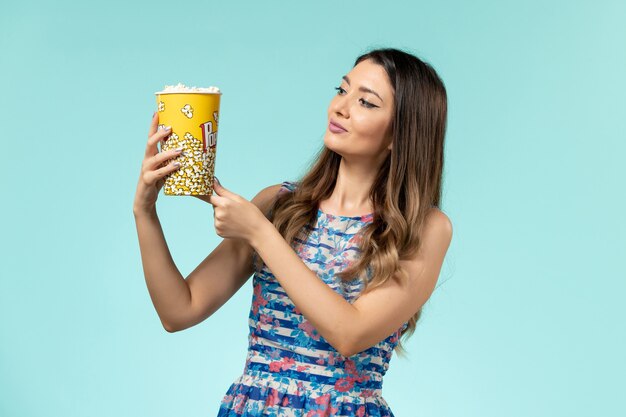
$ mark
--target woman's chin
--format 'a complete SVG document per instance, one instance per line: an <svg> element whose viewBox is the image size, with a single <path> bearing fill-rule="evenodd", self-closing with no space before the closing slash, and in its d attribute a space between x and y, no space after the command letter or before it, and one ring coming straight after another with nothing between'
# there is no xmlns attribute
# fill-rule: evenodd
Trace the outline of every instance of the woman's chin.
<svg viewBox="0 0 626 417"><path fill-rule="evenodd" d="M330 130L326 130L324 137L324 142L327 144L336 143L340 143L345 141L349 134L349 133L346 132L342 133L334 133Z"/></svg>
<svg viewBox="0 0 626 417"><path fill-rule="evenodd" d="M337 138L333 137L332 133L327 132L324 137L324 145L329 149L338 153L339 153L340 147L337 142Z"/></svg>

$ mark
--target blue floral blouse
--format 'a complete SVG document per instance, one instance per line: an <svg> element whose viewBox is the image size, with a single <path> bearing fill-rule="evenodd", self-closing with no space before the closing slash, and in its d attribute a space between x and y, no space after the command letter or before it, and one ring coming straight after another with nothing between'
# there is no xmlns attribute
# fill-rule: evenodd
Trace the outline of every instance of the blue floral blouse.
<svg viewBox="0 0 626 417"><path fill-rule="evenodd" d="M252 303L249 315L249 346L243 374L236 378L226 392L220 405L218 417L234 416L253 417L260 416L269 417L358 416L395 417L381 394L383 377L388 368L393 349L397 344L402 330L408 326L408 322L376 345L349 357L343 356L325 340L295 306L267 266L263 264L254 274ZM352 304L364 287L358 278L344 284L335 274L349 265L358 255L359 229L372 220L373 214L351 217L328 214L318 209L316 224L306 241L296 240L294 249L306 265L334 290ZM294 191L296 184L285 180L279 192Z"/></svg>

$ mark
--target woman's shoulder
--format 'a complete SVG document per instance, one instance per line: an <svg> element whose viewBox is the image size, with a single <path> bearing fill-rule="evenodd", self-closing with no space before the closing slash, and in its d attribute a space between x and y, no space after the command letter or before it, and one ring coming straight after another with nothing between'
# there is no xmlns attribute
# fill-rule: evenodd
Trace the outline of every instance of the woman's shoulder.
<svg viewBox="0 0 626 417"><path fill-rule="evenodd" d="M275 184L266 187L262 189L252 198L251 202L255 204L259 209L265 213L268 210L276 196L283 188L283 184Z"/></svg>
<svg viewBox="0 0 626 417"><path fill-rule="evenodd" d="M291 192L295 190L297 186L297 183L292 181L283 181L282 183L270 185L260 190L251 201L256 205L264 212L266 212L272 204L277 195L281 194L284 192Z"/></svg>

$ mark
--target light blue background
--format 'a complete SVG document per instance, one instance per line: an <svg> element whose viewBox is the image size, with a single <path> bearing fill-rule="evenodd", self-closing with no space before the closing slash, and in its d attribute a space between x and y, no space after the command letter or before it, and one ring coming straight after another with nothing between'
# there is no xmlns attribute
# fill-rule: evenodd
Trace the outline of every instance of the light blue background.
<svg viewBox="0 0 626 417"><path fill-rule="evenodd" d="M624 416L625 333L625 180L626 4L622 1L532 1L451 1L181 2L20 2L3 5L0 15L2 182L2 230L0 300L0 416L214 416L229 385L243 370L247 344L247 321L252 293L250 280L215 316L188 330L170 335L161 326L145 286L131 207L157 91L167 84L218 85L223 91L216 172L225 187L249 199L266 186L299 177L322 142L326 124L326 110L342 75L349 71L356 56L373 47L400 47L431 63L446 83L449 101L443 208L454 224L454 237L436 289L412 338L407 343L409 359L393 356L382 393L397 417ZM160 195L158 211L173 258L185 277L218 243L210 206L197 199Z"/></svg>

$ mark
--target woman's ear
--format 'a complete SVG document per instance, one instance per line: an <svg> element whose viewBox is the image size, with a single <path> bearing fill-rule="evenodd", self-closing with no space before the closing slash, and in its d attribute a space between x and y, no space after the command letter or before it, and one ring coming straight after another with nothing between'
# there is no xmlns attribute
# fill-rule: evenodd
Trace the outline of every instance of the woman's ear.
<svg viewBox="0 0 626 417"><path fill-rule="evenodd" d="M389 146L388 144L387 149L391 150L392 149L394 137L393 128L390 128L389 134L388 134L387 139L389 142Z"/></svg>

